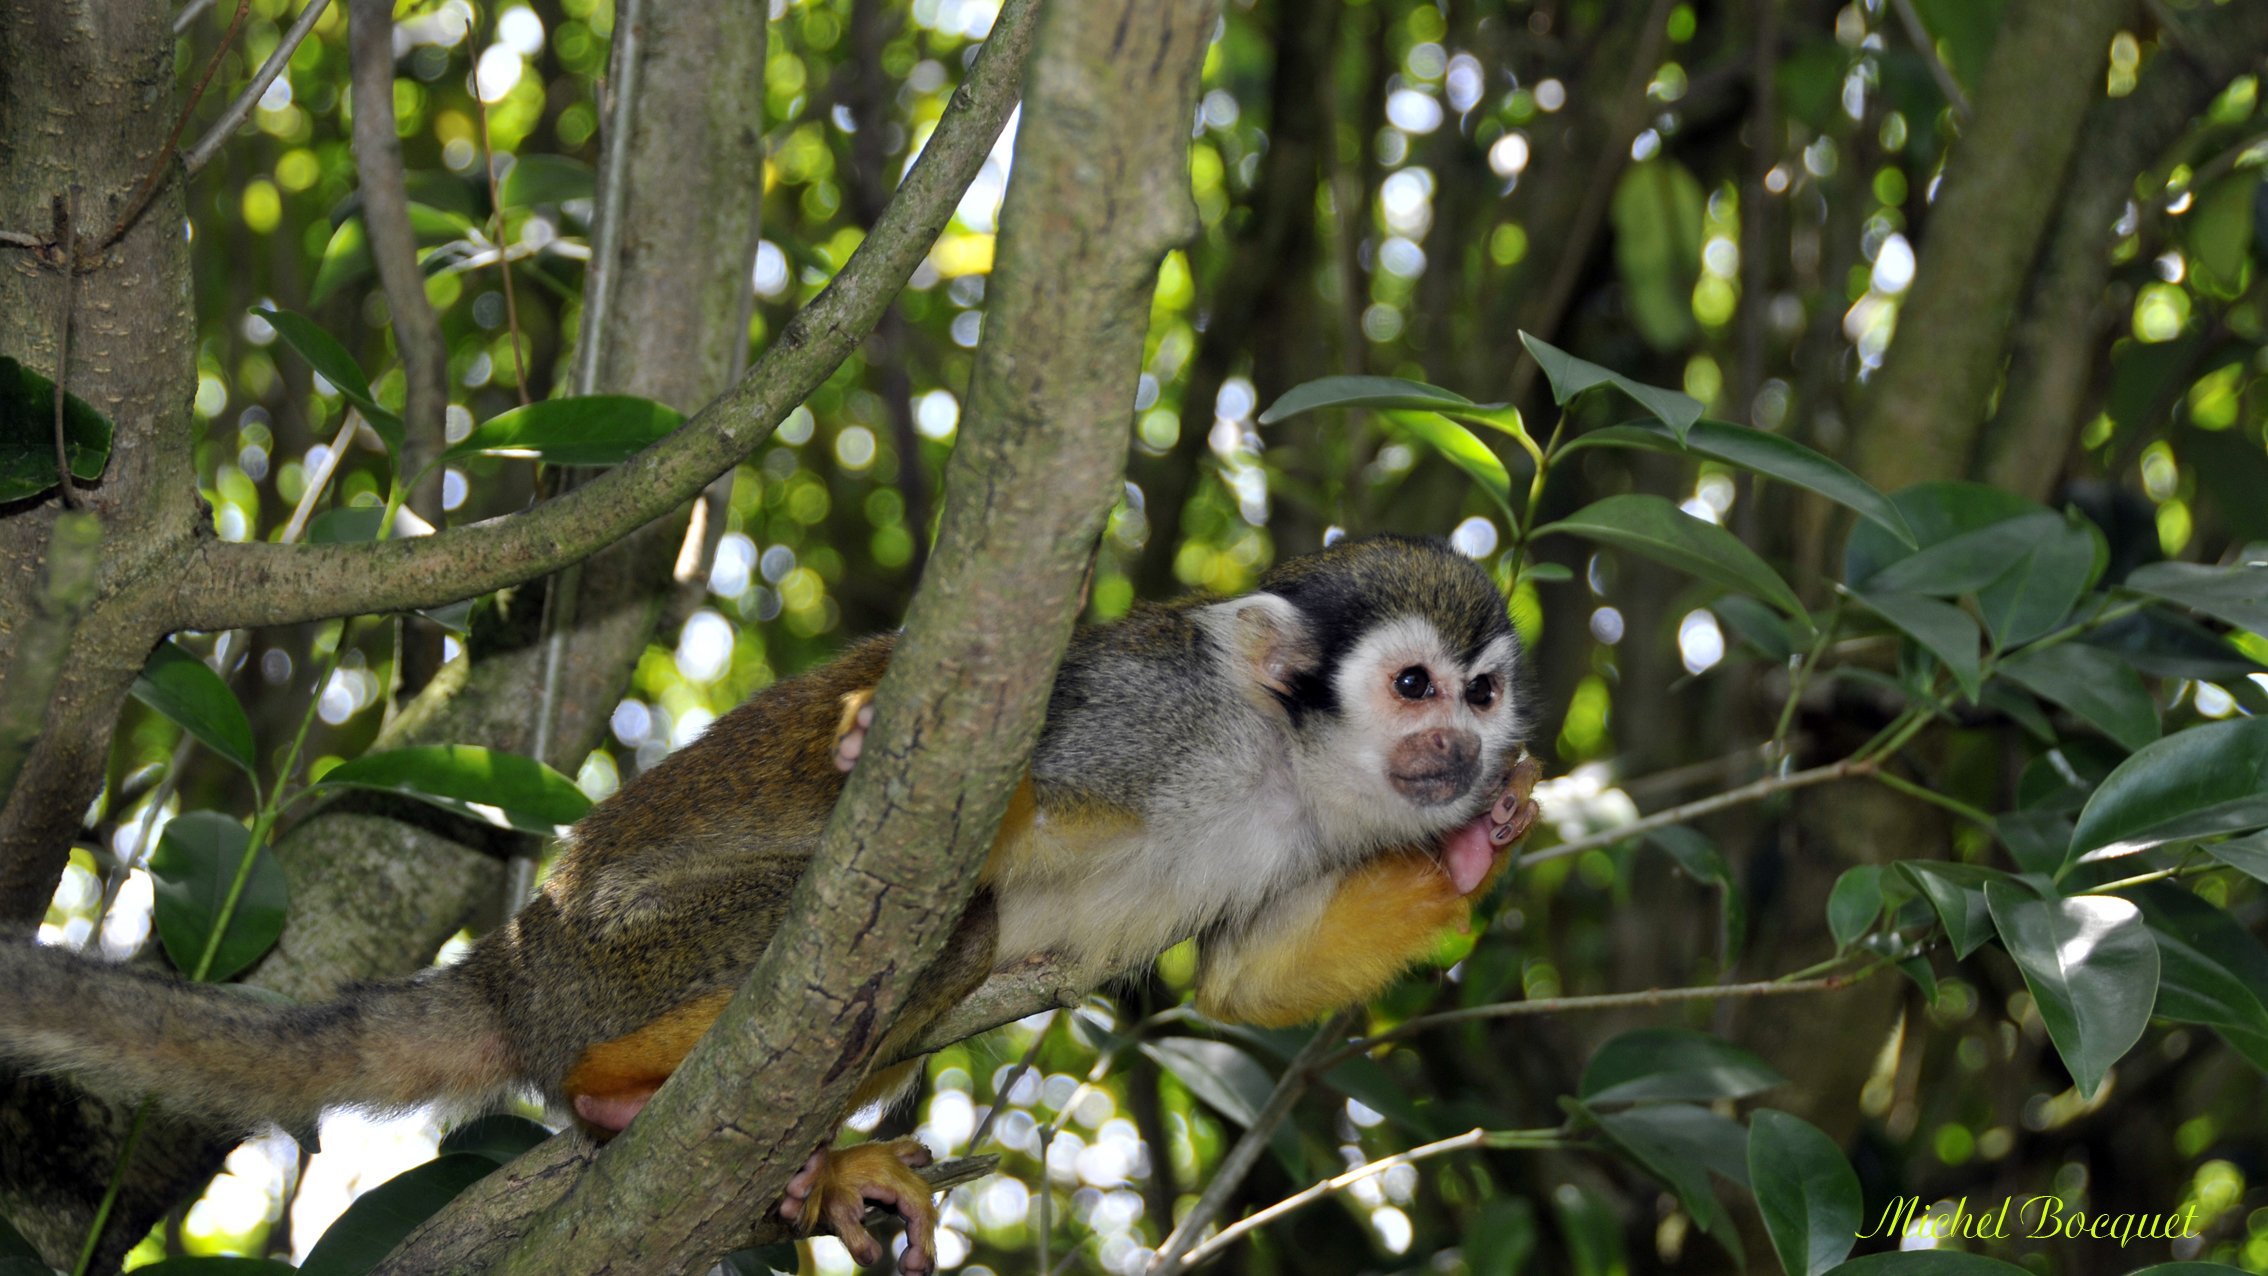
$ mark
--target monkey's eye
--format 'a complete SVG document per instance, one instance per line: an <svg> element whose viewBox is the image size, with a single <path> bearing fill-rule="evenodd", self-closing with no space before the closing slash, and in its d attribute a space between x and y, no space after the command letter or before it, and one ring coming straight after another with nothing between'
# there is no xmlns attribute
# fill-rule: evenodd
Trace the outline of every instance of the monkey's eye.
<svg viewBox="0 0 2268 1276"><path fill-rule="evenodd" d="M1410 700L1422 700L1437 693L1427 669L1419 666L1410 666L1399 672L1393 682L1394 691L1403 698Z"/></svg>
<svg viewBox="0 0 2268 1276"><path fill-rule="evenodd" d="M1464 698L1467 704L1476 708L1485 709L1492 705L1496 695L1494 679L1486 675L1473 679L1465 689Z"/></svg>

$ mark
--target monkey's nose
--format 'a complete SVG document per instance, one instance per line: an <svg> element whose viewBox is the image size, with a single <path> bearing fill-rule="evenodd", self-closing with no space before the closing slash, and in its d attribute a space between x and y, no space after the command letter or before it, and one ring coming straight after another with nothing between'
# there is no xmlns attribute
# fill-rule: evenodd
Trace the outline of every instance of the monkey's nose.
<svg viewBox="0 0 2268 1276"><path fill-rule="evenodd" d="M1395 789L1407 798L1423 805L1437 805L1459 799L1469 790L1477 775L1481 748L1478 735L1466 729L1436 728L1410 733L1397 744L1389 760L1388 779Z"/></svg>

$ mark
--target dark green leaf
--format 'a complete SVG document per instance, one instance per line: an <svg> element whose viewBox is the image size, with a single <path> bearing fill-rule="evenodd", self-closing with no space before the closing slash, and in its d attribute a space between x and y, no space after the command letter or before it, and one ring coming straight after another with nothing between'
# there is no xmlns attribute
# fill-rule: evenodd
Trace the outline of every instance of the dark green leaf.
<svg viewBox="0 0 2268 1276"><path fill-rule="evenodd" d="M2028 809L2002 813L1994 818L1994 832L2023 871L2051 877L2061 871L2069 844L2072 827L2071 820L2053 810Z"/></svg>
<svg viewBox="0 0 2268 1276"><path fill-rule="evenodd" d="M1863 1204L1859 1183L1840 1146L1811 1123L1782 1112L1762 1108L1751 1115L1747 1152L1751 1185L1772 1245L1787 1276L1819 1276L1847 1257L1862 1222Z"/></svg>
<svg viewBox="0 0 2268 1276"><path fill-rule="evenodd" d="M308 524L305 539L309 544L363 543L377 540L384 513L380 507L347 507L328 510L315 516Z"/></svg>
<svg viewBox="0 0 2268 1276"><path fill-rule="evenodd" d="M2004 874L1973 865L1944 861L1901 861L1896 865L1930 902L1938 914L1957 959L1965 959L1990 939L1994 932L1992 918L1982 891L1986 884L2008 880Z"/></svg>
<svg viewBox="0 0 2268 1276"><path fill-rule="evenodd" d="M1705 197L1699 181L1681 164L1667 158L1656 158L1627 166L1614 186L1609 211L1614 228L1613 249L1630 318L1643 339L1659 351L1680 350L1696 330L1691 298L1701 270Z"/></svg>
<svg viewBox="0 0 2268 1276"><path fill-rule="evenodd" d="M2244 266L2250 258L2253 239L2253 197L2261 182L2257 168L2233 172L2197 193L2191 210L2181 219L2197 286L2216 296L2235 297L2241 285Z"/></svg>
<svg viewBox="0 0 2268 1276"><path fill-rule="evenodd" d="M2128 854L2180 839L2243 832L2268 826L2268 719L2246 718L2205 724L2180 731L2142 749L2112 771L2088 801L2077 820L2069 862L2099 852Z"/></svg>
<svg viewBox="0 0 2268 1276"><path fill-rule="evenodd" d="M160 643L131 688L135 697L246 772L252 772L256 766L255 745L249 719L225 682L203 662L170 641Z"/></svg>
<svg viewBox="0 0 2268 1276"><path fill-rule="evenodd" d="M1525 565L1520 574L1520 580L1538 583L1555 583L1568 581L1574 577L1572 571L1564 565L1547 562L1536 562Z"/></svg>
<svg viewBox="0 0 2268 1276"><path fill-rule="evenodd" d="M358 216L346 219L335 228L324 251L307 302L315 305L339 288L358 281L372 273L372 266L364 221ZM434 243L453 239L468 233L473 227L468 217L412 201L408 206L413 233L418 243Z"/></svg>
<svg viewBox="0 0 2268 1276"><path fill-rule="evenodd" d="M1519 1276L1526 1271L1539 1243L1539 1230L1533 1207L1526 1197L1492 1196L1480 1202L1467 1226L1461 1250L1464 1268L1472 1276Z"/></svg>
<svg viewBox="0 0 2268 1276"><path fill-rule="evenodd" d="M38 1251L21 1235L4 1215L0 1215L0 1260L17 1259L38 1261ZM39 1270L43 1273L48 1271L44 1264L39 1264Z"/></svg>
<svg viewBox="0 0 2268 1276"><path fill-rule="evenodd" d="M1884 901L1881 886L1881 868L1873 865L1860 865L1844 871L1837 879L1827 904L1827 915L1831 933L1840 947L1847 947L1870 930L1881 913Z"/></svg>
<svg viewBox="0 0 2268 1276"><path fill-rule="evenodd" d="M419 1225L436 1213L466 1189L497 1168L497 1162L484 1155L453 1152L407 1171L357 1198L316 1243L298 1270L304 1276L357 1276L371 1270Z"/></svg>
<svg viewBox="0 0 2268 1276"><path fill-rule="evenodd" d="M1708 1109L1690 1104L1672 1103L1592 1116L1603 1133L1632 1160L1671 1188L1698 1225L1738 1255L1738 1240L1708 1178L1712 1170L1746 1186L1749 1177L1745 1153L1746 1133L1739 1124Z"/></svg>
<svg viewBox="0 0 2268 1276"><path fill-rule="evenodd" d="M553 1132L538 1122L507 1113L493 1113L475 1118L451 1130L439 1146L439 1154L468 1153L483 1156L500 1164L507 1163L550 1138Z"/></svg>
<svg viewBox="0 0 2268 1276"><path fill-rule="evenodd" d="M146 1273L156 1276L291 1276L302 1269L295 1269L290 1264L271 1259L229 1256L182 1256L169 1258L134 1269L136 1276ZM0 1267L0 1276L6 1276L5 1269Z"/></svg>
<svg viewBox="0 0 2268 1276"><path fill-rule="evenodd" d="M2268 669L2233 646L2226 638L2211 632L2186 617L2163 613L2153 608L2113 620L2079 637L2078 641L2113 652L2144 674L2165 678L2231 682Z"/></svg>
<svg viewBox="0 0 2268 1276"><path fill-rule="evenodd" d="M618 464L678 428L683 415L657 402L629 395L597 395L542 401L506 411L480 425L442 454L446 460L490 452L531 456L554 465L599 466Z"/></svg>
<svg viewBox="0 0 2268 1276"><path fill-rule="evenodd" d="M1830 1270L1827 1276L2030 1276L2026 1269L1983 1256L1948 1250L1917 1250L1870 1255L1844 1263Z"/></svg>
<svg viewBox="0 0 2268 1276"><path fill-rule="evenodd" d="M255 308L252 312L269 322L280 336L349 402L357 407L386 444L391 456L398 461L404 441L403 426L398 416L377 404L365 373L337 340L301 314L275 309Z"/></svg>
<svg viewBox="0 0 2268 1276"><path fill-rule="evenodd" d="M2128 900L2103 895L2042 900L2015 886L1994 882L1985 886L1985 895L2003 944L2023 975L2051 1039L2083 1098L2095 1095L2109 1069L2142 1035L2159 994L2159 952L2137 907Z"/></svg>
<svg viewBox="0 0 2268 1276"><path fill-rule="evenodd" d="M329 770L317 781L320 786L351 786L404 794L465 815L537 833L547 833L581 819L591 804L574 782L546 765L524 756L467 745L412 747L368 753Z"/></svg>
<svg viewBox="0 0 2268 1276"><path fill-rule="evenodd" d="M2204 845L2201 849L2217 861L2264 883L2268 883L2268 835L2257 834L2243 838L2234 838Z"/></svg>
<svg viewBox="0 0 2268 1276"><path fill-rule="evenodd" d="M1902 489L1888 497L1905 521L1918 547L1928 547L1967 532L2022 515L2047 513L2043 508L2002 489L1980 484L1939 481ZM1857 587L1888 566L1911 555L1916 546L1905 543L1870 520L1855 525L1846 545L1844 580Z"/></svg>
<svg viewBox="0 0 2268 1276"><path fill-rule="evenodd" d="M1644 556L1736 592L1752 595L1808 626L1808 615L1798 598L1774 570L1723 528L1684 513L1664 498L1643 494L1626 494L1606 498L1536 531L1537 536L1563 532Z"/></svg>
<svg viewBox="0 0 2268 1276"><path fill-rule="evenodd" d="M2064 526L2062 516L2044 511L1977 528L1925 546L1909 556L1890 564L1859 584L1866 593L1916 593L1947 597L1978 592L2004 578L2047 537L2058 535Z"/></svg>
<svg viewBox="0 0 2268 1276"><path fill-rule="evenodd" d="M1257 418L1257 424L1270 425L1297 414L1325 408L1408 409L1451 413L1460 408L1482 407L1495 410L1503 405L1478 405L1451 390L1401 378L1370 376L1331 376L1305 382L1285 392Z"/></svg>
<svg viewBox="0 0 2268 1276"><path fill-rule="evenodd" d="M1585 392L1601 385L1611 386L1623 392L1668 427L1682 441L1703 413L1703 404L1682 392L1644 385L1605 368L1573 356L1523 331L1519 338L1543 370L1552 387L1555 402L1563 407Z"/></svg>
<svg viewBox="0 0 2268 1276"><path fill-rule="evenodd" d="M1795 654L1796 648L1789 626L1777 613L1745 595L1728 594L1711 601L1710 610L1729 625L1740 638L1769 659L1783 663Z"/></svg>
<svg viewBox="0 0 2268 1276"><path fill-rule="evenodd" d="M35 1258L0 1254L0 1276L59 1276L58 1271ZM289 1267L283 1267L284 1272L290 1271ZM152 1270L151 1267L136 1270Z"/></svg>
<svg viewBox="0 0 2268 1276"><path fill-rule="evenodd" d="M2156 563L2137 569L2126 578L2122 587L2187 607L2263 636L2268 636L2268 564L2249 561L2228 567L2214 567L2185 563Z"/></svg>
<svg viewBox="0 0 2268 1276"><path fill-rule="evenodd" d="M1981 633L1975 621L1958 607L1920 594L1906 593L1866 592L1852 597L1915 641L1943 665L1968 697L1976 699L1981 683Z"/></svg>
<svg viewBox="0 0 2268 1276"><path fill-rule="evenodd" d="M2156 1014L2161 1017L2211 1026L2257 1067L2268 1070L2268 949L2226 911L2179 887L2161 881L2132 889L2128 897L2139 906L2159 953L2161 965Z"/></svg>
<svg viewBox="0 0 2268 1276"><path fill-rule="evenodd" d="M716 1270L723 1276L770 1276L776 1272L794 1272L799 1268L798 1246L792 1240L765 1246L733 1251L719 1260Z"/></svg>
<svg viewBox="0 0 2268 1276"><path fill-rule="evenodd" d="M1784 436L1723 421L1704 419L1695 422L1681 443L1666 425L1648 420L1597 429L1581 435L1563 451L1590 446L1618 446L1668 453L1689 453L1719 461L1809 490L1853 510L1905 545L1915 546L1915 537L1895 503L1840 464Z"/></svg>
<svg viewBox="0 0 2268 1276"><path fill-rule="evenodd" d="M2219 1263L2188 1261L2159 1264L2137 1270L2129 1276L2247 1276L2242 1269Z"/></svg>
<svg viewBox="0 0 2268 1276"><path fill-rule="evenodd" d="M2137 672L2111 652L2082 644L2067 642L2018 653L2000 666L2000 673L2031 692L2074 713L2129 750L2141 749L2159 738L2157 707Z"/></svg>
<svg viewBox="0 0 2268 1276"><path fill-rule="evenodd" d="M1212 1108L1240 1126L1249 1128L1264 1108L1275 1086L1267 1072L1243 1050L1224 1042L1177 1035L1141 1044L1141 1050Z"/></svg>
<svg viewBox="0 0 2268 1276"><path fill-rule="evenodd" d="M184 813L166 824L148 864L154 887L154 923L169 958L182 973L193 975L211 939L250 842L249 831L234 819L212 811ZM288 889L282 868L265 846L256 857L205 979L222 983L263 956L282 933L288 909Z"/></svg>
<svg viewBox="0 0 2268 1276"><path fill-rule="evenodd" d="M8 357L0 356L0 503L33 498L57 486L53 381ZM107 464L113 433L112 422L75 394L66 394L64 420L65 451L74 478L86 483L100 478Z"/></svg>
<svg viewBox="0 0 2268 1276"><path fill-rule="evenodd" d="M1621 1034L1600 1047L1584 1071L1577 1094L1592 1107L1665 1101L1740 1098L1782 1084L1785 1078L1753 1054L1709 1035L1680 1029L1640 1029Z"/></svg>
<svg viewBox="0 0 2268 1276"><path fill-rule="evenodd" d="M1938 994L1938 984L1933 970L1926 959L1918 956L1899 960L1896 964L1901 973L1911 980L1922 993L1925 1003L1934 1005Z"/></svg>
<svg viewBox="0 0 2268 1276"><path fill-rule="evenodd" d="M1600 1192L1570 1182L1551 1195L1561 1234L1566 1238L1571 1276L1613 1276L1627 1271L1622 1219L1615 1205Z"/></svg>
<svg viewBox="0 0 2268 1276"><path fill-rule="evenodd" d="M1513 516L1510 495L1510 478L1502 460L1468 429L1444 417L1430 412L1392 411L1386 417L1396 430L1424 443L1479 484L1510 520Z"/></svg>
<svg viewBox="0 0 2268 1276"><path fill-rule="evenodd" d="M504 208L521 208L549 204L561 204L571 200L593 198L595 189L595 175L588 165L564 156L540 154L518 156L499 183L498 196Z"/></svg>
<svg viewBox="0 0 2268 1276"><path fill-rule="evenodd" d="M1978 607L1998 649L2010 649L2044 635L2061 626L2096 579L2106 552L2100 533L2086 520L2065 518L2051 531L2042 523L2043 533L2001 576L1977 590Z"/></svg>

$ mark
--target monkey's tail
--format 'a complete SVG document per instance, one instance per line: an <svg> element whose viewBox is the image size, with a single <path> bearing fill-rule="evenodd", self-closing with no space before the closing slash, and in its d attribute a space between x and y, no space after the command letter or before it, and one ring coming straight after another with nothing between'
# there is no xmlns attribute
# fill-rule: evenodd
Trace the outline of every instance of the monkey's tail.
<svg viewBox="0 0 2268 1276"><path fill-rule="evenodd" d="M0 1061L31 1070L61 1074L95 1093L127 1101L147 1097L182 1115L248 1128L268 1121L303 1129L328 1105L396 1109L434 1100L484 1104L512 1090L518 1074L492 1012L472 982L446 969L399 981L358 985L328 1003L301 1005L267 1001L239 986L194 984L155 970L104 963L44 945L0 944Z"/></svg>

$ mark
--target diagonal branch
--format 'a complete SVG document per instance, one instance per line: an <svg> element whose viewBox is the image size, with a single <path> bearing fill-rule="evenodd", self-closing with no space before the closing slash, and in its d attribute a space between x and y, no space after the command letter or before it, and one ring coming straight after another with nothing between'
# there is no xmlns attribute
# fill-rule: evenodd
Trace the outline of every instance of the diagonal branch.
<svg viewBox="0 0 2268 1276"><path fill-rule="evenodd" d="M300 15L284 33L271 55L200 140L183 155L184 175L194 177L233 136L274 81L288 65L297 50L328 7L330 0L308 0Z"/></svg>
<svg viewBox="0 0 2268 1276"><path fill-rule="evenodd" d="M516 584L577 561L674 509L750 453L864 339L943 229L1017 101L1019 77L1030 24L1003 17L883 217L824 292L790 322L746 378L671 436L573 491L527 511L430 536L355 545L294 546L207 541L188 560L175 585L170 621L174 627L213 629L284 624L335 616L435 606Z"/></svg>

